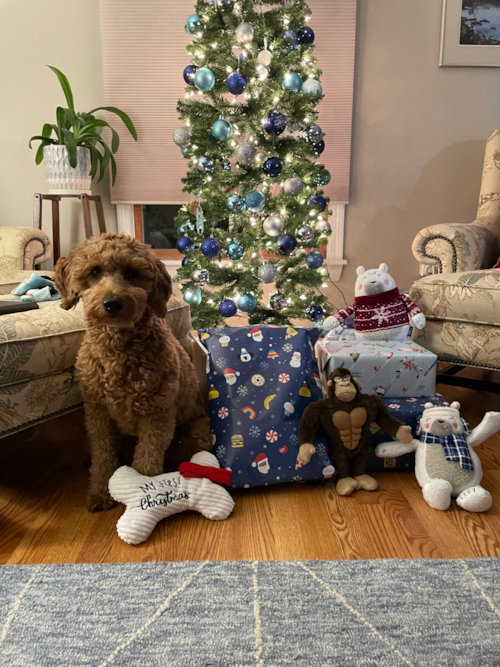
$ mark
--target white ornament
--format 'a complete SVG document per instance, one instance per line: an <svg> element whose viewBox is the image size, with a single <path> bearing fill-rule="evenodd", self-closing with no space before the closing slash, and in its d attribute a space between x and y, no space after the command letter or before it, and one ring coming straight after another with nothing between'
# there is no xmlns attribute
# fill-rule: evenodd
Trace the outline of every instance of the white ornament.
<svg viewBox="0 0 500 667"><path fill-rule="evenodd" d="M266 234L270 236L275 237L279 236L282 232L284 227L282 217L278 214L271 214L264 220L263 225L263 229Z"/></svg>
<svg viewBox="0 0 500 667"><path fill-rule="evenodd" d="M263 80L267 79L268 75L269 75L269 71L267 67L261 64L257 66L256 70L259 80L263 81Z"/></svg>
<svg viewBox="0 0 500 667"><path fill-rule="evenodd" d="M235 35L236 39L239 43L247 43L245 44L252 43L254 34L254 29L251 24L246 22L241 22L237 27L235 31Z"/></svg>
<svg viewBox="0 0 500 667"><path fill-rule="evenodd" d="M270 51L266 49L264 49L257 55L257 59L258 63L266 67L270 65L272 57L272 55Z"/></svg>
<svg viewBox="0 0 500 667"><path fill-rule="evenodd" d="M325 218L321 218L315 223L314 227L315 231L322 232L327 232L331 231L331 228L329 223L328 220L324 219Z"/></svg>

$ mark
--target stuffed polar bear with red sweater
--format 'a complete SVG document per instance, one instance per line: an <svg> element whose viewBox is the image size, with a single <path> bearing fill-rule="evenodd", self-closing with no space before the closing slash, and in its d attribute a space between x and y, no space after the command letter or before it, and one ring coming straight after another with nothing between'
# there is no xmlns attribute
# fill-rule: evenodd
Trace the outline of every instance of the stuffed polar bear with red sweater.
<svg viewBox="0 0 500 667"><path fill-rule="evenodd" d="M342 325L349 316L354 314L355 335L358 340L405 340L409 332L409 317L414 327L418 329L424 329L426 322L426 318L413 301L406 294L400 294L393 277L388 273L388 266L382 262L378 269L365 270L364 266L359 266L356 271L358 276L355 287L355 300L353 305L337 312L334 316L327 318L324 323L324 329L330 332L327 337L333 338L337 335L333 330Z"/></svg>

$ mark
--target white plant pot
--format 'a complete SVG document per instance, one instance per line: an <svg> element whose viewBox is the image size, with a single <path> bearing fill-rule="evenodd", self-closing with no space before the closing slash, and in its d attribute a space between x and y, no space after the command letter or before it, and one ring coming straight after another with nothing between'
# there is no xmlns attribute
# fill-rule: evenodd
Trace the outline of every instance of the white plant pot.
<svg viewBox="0 0 500 667"><path fill-rule="evenodd" d="M71 167L68 158L67 149L65 145L52 144L44 147L43 152L46 176L49 192L49 194L91 194L91 179L90 175L91 165L91 161L90 150L85 147L77 147L77 165L75 168Z"/></svg>

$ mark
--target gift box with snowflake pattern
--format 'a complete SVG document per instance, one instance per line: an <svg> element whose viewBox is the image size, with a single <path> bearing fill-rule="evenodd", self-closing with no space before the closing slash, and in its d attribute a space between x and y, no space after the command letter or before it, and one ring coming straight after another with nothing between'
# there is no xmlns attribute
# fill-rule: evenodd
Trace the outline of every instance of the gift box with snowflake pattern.
<svg viewBox="0 0 500 667"><path fill-rule="evenodd" d="M258 486L305 480L326 480L335 473L328 456L326 438L319 434L315 442L317 452L308 464L303 465L297 460L298 448L298 429L304 409L311 403L322 399L319 372L313 349L320 333L317 329L261 325L248 327L206 329L199 332L200 338L209 353L206 360L208 402L215 452L222 466L231 468L233 472L231 486L235 488Z"/></svg>

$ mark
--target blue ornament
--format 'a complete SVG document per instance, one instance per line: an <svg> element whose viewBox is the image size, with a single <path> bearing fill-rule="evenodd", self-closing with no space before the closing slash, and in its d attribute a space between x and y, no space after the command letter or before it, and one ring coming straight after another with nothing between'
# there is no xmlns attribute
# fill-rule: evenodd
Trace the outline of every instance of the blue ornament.
<svg viewBox="0 0 500 667"><path fill-rule="evenodd" d="M321 307L314 304L312 304L306 308L306 313L311 320L312 322L321 320L324 316L324 312L322 308Z"/></svg>
<svg viewBox="0 0 500 667"><path fill-rule="evenodd" d="M240 296L237 302L237 305L240 310L245 313L253 311L255 308L257 303L255 297L250 293L245 293L241 296Z"/></svg>
<svg viewBox="0 0 500 667"><path fill-rule="evenodd" d="M205 257L210 259L216 257L220 252L220 245L218 241L213 237L209 237L202 242L201 247L201 251Z"/></svg>
<svg viewBox="0 0 500 667"><path fill-rule="evenodd" d="M322 140L317 143L313 145L313 150L315 155L318 156L323 153L323 152L325 148L325 144L324 140Z"/></svg>
<svg viewBox="0 0 500 667"><path fill-rule="evenodd" d="M244 246L240 243L236 241L232 241L232 242L228 244L225 250L227 255L229 259L236 261L242 258L245 252Z"/></svg>
<svg viewBox="0 0 500 667"><path fill-rule="evenodd" d="M320 268L323 264L323 258L320 252L316 251L311 251L307 256L305 260L307 267L312 269L316 269Z"/></svg>
<svg viewBox="0 0 500 667"><path fill-rule="evenodd" d="M322 186L329 184L331 180L331 173L326 169L322 169L314 178L315 185Z"/></svg>
<svg viewBox="0 0 500 667"><path fill-rule="evenodd" d="M296 238L291 234L284 234L278 238L277 244L280 254L284 255L288 255L292 253L295 249L297 244Z"/></svg>
<svg viewBox="0 0 500 667"><path fill-rule="evenodd" d="M215 77L212 71L208 67L204 67L198 69L195 74L194 79L194 83L197 88L202 91L206 92L212 89L215 83Z"/></svg>
<svg viewBox="0 0 500 667"><path fill-rule="evenodd" d="M245 203L248 210L252 212L259 212L264 208L266 201L264 194L258 190L253 190L246 195L245 199Z"/></svg>
<svg viewBox="0 0 500 667"><path fill-rule="evenodd" d="M199 306L202 300L202 293L199 287L195 287L193 288L189 287L184 290L183 297L184 301L190 305Z"/></svg>
<svg viewBox="0 0 500 667"><path fill-rule="evenodd" d="M184 80L188 85L192 86L196 85L194 83L194 77L196 72L198 68L196 65L191 64L186 67L183 72L183 76Z"/></svg>
<svg viewBox="0 0 500 667"><path fill-rule="evenodd" d="M284 90L288 90L293 93L301 92L302 84L302 79L300 75L295 72L288 72L283 79L282 83L282 87Z"/></svg>
<svg viewBox="0 0 500 667"><path fill-rule="evenodd" d="M235 95L239 95L244 92L247 86L247 80L245 76L239 72L233 72L227 77L226 82L226 86L229 92Z"/></svg>
<svg viewBox="0 0 500 667"><path fill-rule="evenodd" d="M219 312L222 316L226 318L234 316L237 312L237 305L233 300L229 299L224 299L219 306Z"/></svg>
<svg viewBox="0 0 500 667"><path fill-rule="evenodd" d="M181 150L182 155L187 158L192 157L193 153L191 146L185 146L187 147L182 147Z"/></svg>
<svg viewBox="0 0 500 667"><path fill-rule="evenodd" d="M271 177L277 177L281 173L282 169L282 164L278 157L273 157L266 160L263 165L263 170L265 174Z"/></svg>
<svg viewBox="0 0 500 667"><path fill-rule="evenodd" d="M286 46L282 48L282 53L287 54L291 53L292 51L296 50L299 44L299 39L297 35L292 29L287 29L280 35L280 39L287 42Z"/></svg>
<svg viewBox="0 0 500 667"><path fill-rule="evenodd" d="M192 14L188 19L186 25L186 30L189 34L193 35L203 30L204 26L201 17L196 14Z"/></svg>
<svg viewBox="0 0 500 667"><path fill-rule="evenodd" d="M182 236L177 240L176 245L177 250L183 254L186 254L193 250L195 245L193 239L187 236Z"/></svg>
<svg viewBox="0 0 500 667"><path fill-rule="evenodd" d="M313 195L308 199L307 204L309 206L315 208L322 212L326 209L327 205L325 198L320 195Z"/></svg>
<svg viewBox="0 0 500 667"><path fill-rule="evenodd" d="M237 213L241 212L245 210L245 200L241 196L237 194L233 194L228 197L225 205L227 210L231 213Z"/></svg>
<svg viewBox="0 0 500 667"><path fill-rule="evenodd" d="M181 262L181 264L183 267L187 265L189 262L190 261L188 257L184 257Z"/></svg>
<svg viewBox="0 0 500 667"><path fill-rule="evenodd" d="M225 161L223 162L222 163L222 167L224 171L231 171L231 164L229 161Z"/></svg>
<svg viewBox="0 0 500 667"><path fill-rule="evenodd" d="M285 116L281 113L277 111L272 111L267 118L264 123L264 128L267 133L273 135L278 135L282 134L286 127L286 120Z"/></svg>
<svg viewBox="0 0 500 667"><path fill-rule="evenodd" d="M313 30L309 26L305 26L298 30L297 34L300 44L312 44L314 41L315 35Z"/></svg>
<svg viewBox="0 0 500 667"><path fill-rule="evenodd" d="M226 141L231 137L232 133L232 129L230 124L225 120L219 119L213 123L212 128L212 134L217 141Z"/></svg>

